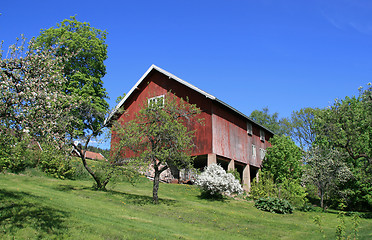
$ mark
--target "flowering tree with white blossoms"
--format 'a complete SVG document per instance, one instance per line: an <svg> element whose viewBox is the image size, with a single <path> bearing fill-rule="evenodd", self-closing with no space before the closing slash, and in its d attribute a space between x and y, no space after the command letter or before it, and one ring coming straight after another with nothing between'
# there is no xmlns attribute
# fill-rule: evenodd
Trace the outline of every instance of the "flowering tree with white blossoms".
<svg viewBox="0 0 372 240"><path fill-rule="evenodd" d="M212 164L205 168L205 169L197 178L195 182L201 188L203 192L211 196L219 196L224 193L230 194L233 193L240 194L244 192L239 182L231 173L227 173L220 165Z"/></svg>
<svg viewBox="0 0 372 240"><path fill-rule="evenodd" d="M105 112L92 107L90 97L83 97L78 94L66 94L65 88L68 81L64 74L64 63L76 53L56 54L61 46L57 45L41 48L35 46L34 40L29 41L26 52L26 41L22 36L22 40L11 46L4 59L0 47L0 160L5 149L10 150L15 143L9 141L9 136L14 136L16 142L21 141L25 134L33 139L46 143L61 150L69 151L72 146L80 156L84 167L94 179L98 189L104 189L110 178L112 172L111 167L108 175L103 182L97 175L97 172L89 167L85 159L85 153L90 139L100 134L105 126L97 126L96 118L104 118ZM77 138L84 143L84 146L76 143ZM82 120L77 112L84 113L84 119ZM86 129L80 128L82 121Z"/></svg>
<svg viewBox="0 0 372 240"><path fill-rule="evenodd" d="M10 47L6 57L2 58L2 50L0 53L0 134L12 134L20 139L24 132L26 132L35 139L51 140L55 141L65 137L66 129L74 122L68 112L75 107L72 103L77 101L70 101L74 97L63 94L62 88L66 81L62 74L63 67L62 63L64 56L56 57L55 53L58 47L55 47L41 50L39 49L25 51L25 40L23 37L19 46L18 42ZM28 44L30 50L34 42L32 39Z"/></svg>
<svg viewBox="0 0 372 240"><path fill-rule="evenodd" d="M320 204L323 209L326 209L325 202L325 198L332 193L341 194L341 191L339 190L339 186L346 183L350 179L354 176L345 163L341 160L346 157L343 153L331 148L328 149L324 147L318 146L313 146L308 152L305 156L304 161L306 162L305 169L303 177L303 182L306 184L312 184L316 186L318 190L318 194L320 198Z"/></svg>

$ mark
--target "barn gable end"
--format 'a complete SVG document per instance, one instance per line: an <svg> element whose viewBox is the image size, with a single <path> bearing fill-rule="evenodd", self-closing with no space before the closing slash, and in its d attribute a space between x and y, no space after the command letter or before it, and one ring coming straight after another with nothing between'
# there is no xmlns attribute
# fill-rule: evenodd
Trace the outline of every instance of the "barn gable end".
<svg viewBox="0 0 372 240"><path fill-rule="evenodd" d="M136 113L147 103L148 99L153 98L156 102L156 97L164 95L169 92L179 98L188 99L190 104L196 104L202 111L201 116L204 120L204 125L195 124L196 132L196 136L194 140L196 146L191 154L196 156L195 167L199 168L214 163L219 163L227 170L235 169L240 173L244 190L249 190L251 181L256 175L261 165L263 156L270 144L268 140L273 136L273 132L266 128L258 124L248 117L232 107L208 93L164 70L154 65L153 64L138 81L116 107L105 121L105 124L109 125L114 121L120 120L124 123L134 118ZM120 114L118 109L125 109L125 114ZM116 137L112 135L112 140Z"/></svg>

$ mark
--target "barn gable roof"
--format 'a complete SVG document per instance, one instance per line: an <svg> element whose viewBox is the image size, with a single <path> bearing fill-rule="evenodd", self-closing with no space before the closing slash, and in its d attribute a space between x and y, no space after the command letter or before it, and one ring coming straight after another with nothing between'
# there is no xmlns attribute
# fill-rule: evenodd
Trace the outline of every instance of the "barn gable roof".
<svg viewBox="0 0 372 240"><path fill-rule="evenodd" d="M152 71L157 71L172 79L193 90L205 96L205 97L217 102L228 108L239 115L245 118L249 121L259 126L269 132L273 134L274 134L271 130L259 124L247 116L236 109L232 107L226 103L220 100L214 96L206 92L187 82L170 73L163 69L153 64L143 75L125 96L118 104L106 119L104 123L105 125L110 122L111 119L118 110L122 107L125 102L137 88L144 80L150 73Z"/></svg>

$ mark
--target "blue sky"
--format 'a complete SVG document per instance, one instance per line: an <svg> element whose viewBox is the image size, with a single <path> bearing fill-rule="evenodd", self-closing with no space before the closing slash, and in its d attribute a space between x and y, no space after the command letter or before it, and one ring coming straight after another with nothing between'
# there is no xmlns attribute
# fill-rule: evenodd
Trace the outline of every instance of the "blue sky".
<svg viewBox="0 0 372 240"><path fill-rule="evenodd" d="M40 29L54 27L59 22L75 14L79 21L88 22L95 28L107 31L108 57L106 61L107 73L103 80L110 97L109 104L114 107L116 98L129 90L153 63L160 67L222 100L247 115L253 111L267 106L271 112L278 112L280 117L289 117L292 111L307 107L325 107L331 104L335 99L358 94L358 87L363 86L372 81L372 0L269 0L255 1L251 0L199 1L190 0L152 1L68 1L21 1L3 1L0 7L0 40L4 40L4 47L15 42L16 37L23 33L28 39L39 34Z"/></svg>

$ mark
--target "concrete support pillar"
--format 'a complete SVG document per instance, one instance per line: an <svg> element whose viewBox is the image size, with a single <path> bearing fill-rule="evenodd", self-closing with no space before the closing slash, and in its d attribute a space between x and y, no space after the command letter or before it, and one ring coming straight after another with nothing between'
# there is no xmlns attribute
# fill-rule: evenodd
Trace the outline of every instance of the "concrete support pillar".
<svg viewBox="0 0 372 240"><path fill-rule="evenodd" d="M217 159L216 154L212 153L210 154L208 154L207 161L207 166L209 166L214 163L215 164L217 164Z"/></svg>
<svg viewBox="0 0 372 240"><path fill-rule="evenodd" d="M244 168L243 171L242 181L243 189L246 191L250 191L250 167L248 163Z"/></svg>
<svg viewBox="0 0 372 240"><path fill-rule="evenodd" d="M259 181L259 175L260 171L258 170L256 174L256 183L260 182Z"/></svg>
<svg viewBox="0 0 372 240"><path fill-rule="evenodd" d="M233 170L231 171L235 170L235 163L233 159L231 159L228 165L228 171Z"/></svg>

